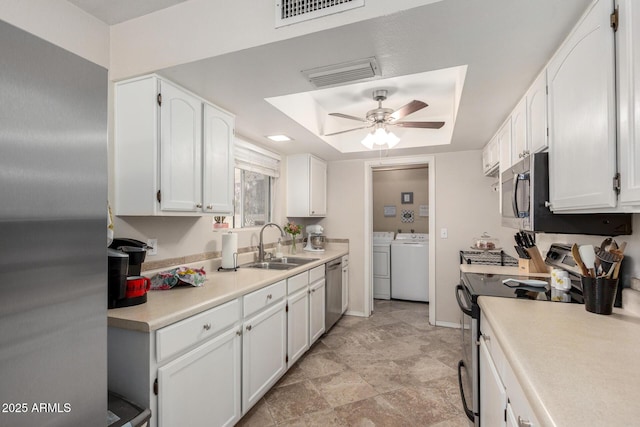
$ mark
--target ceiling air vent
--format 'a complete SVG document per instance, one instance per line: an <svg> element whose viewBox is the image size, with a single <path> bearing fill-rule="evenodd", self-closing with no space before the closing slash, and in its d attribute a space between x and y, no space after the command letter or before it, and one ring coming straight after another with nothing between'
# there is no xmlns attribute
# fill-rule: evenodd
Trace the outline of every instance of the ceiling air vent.
<svg viewBox="0 0 640 427"><path fill-rule="evenodd" d="M276 16L276 28L308 20L364 6L364 0L275 0Z"/></svg>
<svg viewBox="0 0 640 427"><path fill-rule="evenodd" d="M329 66L320 67L302 71L305 78L318 88L343 84L372 78L381 74L375 57L362 59Z"/></svg>

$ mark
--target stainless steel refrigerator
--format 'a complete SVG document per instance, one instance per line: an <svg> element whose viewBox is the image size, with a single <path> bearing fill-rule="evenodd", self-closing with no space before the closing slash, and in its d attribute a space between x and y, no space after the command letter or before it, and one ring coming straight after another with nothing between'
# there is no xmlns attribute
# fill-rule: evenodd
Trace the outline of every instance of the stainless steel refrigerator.
<svg viewBox="0 0 640 427"><path fill-rule="evenodd" d="M107 409L106 340L107 329L106 238L107 212L107 70L0 20L0 406L0 426L105 426Z"/></svg>

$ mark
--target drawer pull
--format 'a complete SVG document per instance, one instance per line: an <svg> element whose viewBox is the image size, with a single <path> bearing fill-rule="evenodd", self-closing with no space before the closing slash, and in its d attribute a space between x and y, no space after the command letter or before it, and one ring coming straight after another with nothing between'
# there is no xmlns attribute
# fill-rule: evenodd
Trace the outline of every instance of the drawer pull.
<svg viewBox="0 0 640 427"><path fill-rule="evenodd" d="M271 300L273 298L272 294L268 294L267 296L267 300Z"/></svg>
<svg viewBox="0 0 640 427"><path fill-rule="evenodd" d="M251 331L252 327L251 325L247 325L246 328L247 331Z"/></svg>
<svg viewBox="0 0 640 427"><path fill-rule="evenodd" d="M211 328L211 324L209 323L205 324L204 323L203 328L204 330L209 331Z"/></svg>
<svg viewBox="0 0 640 427"><path fill-rule="evenodd" d="M242 334L242 330L238 330L237 332L236 330L236 335L239 336L243 335Z"/></svg>
<svg viewBox="0 0 640 427"><path fill-rule="evenodd" d="M518 426L521 427L533 427L533 424L528 420L524 419L519 416L518 417Z"/></svg>

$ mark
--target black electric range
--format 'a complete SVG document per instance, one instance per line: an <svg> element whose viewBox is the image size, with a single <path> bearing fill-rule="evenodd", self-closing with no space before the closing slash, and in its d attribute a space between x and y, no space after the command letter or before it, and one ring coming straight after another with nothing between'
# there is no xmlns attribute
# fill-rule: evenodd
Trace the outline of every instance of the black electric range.
<svg viewBox="0 0 640 427"><path fill-rule="evenodd" d="M465 288L465 293L472 305L476 305L479 296L489 296L559 302L584 303L581 291L574 287L568 291L557 290L549 285L550 277L524 276L519 276L495 274L465 273L461 273L462 283ZM547 282L547 285L543 287L522 285L513 286L511 283L508 285L502 282L507 279L523 280L530 279L541 280Z"/></svg>
<svg viewBox="0 0 640 427"><path fill-rule="evenodd" d="M526 299L544 302L577 303L584 303L579 281L572 280L572 287L567 292L550 287L551 277L472 273L461 273L460 283L456 285L455 290L456 299L461 311L462 357L458 364L458 379L463 408L465 413L474 426L479 427L480 400L479 351L478 345L480 336L480 308L478 302L478 297L485 296ZM563 267L558 260L568 259L570 255L570 248L553 245L550 253L557 255L551 259L547 257L546 264L556 267ZM513 285L513 282L503 283L507 279L525 280L530 279L540 280L547 283L543 286ZM461 252L461 262L467 263L463 257ZM500 265L504 265L500 256L501 261Z"/></svg>

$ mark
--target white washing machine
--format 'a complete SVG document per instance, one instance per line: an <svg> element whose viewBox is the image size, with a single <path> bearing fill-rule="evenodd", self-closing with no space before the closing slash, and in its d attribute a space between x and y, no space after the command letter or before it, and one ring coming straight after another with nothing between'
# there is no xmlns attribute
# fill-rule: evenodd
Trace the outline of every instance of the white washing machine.
<svg viewBox="0 0 640 427"><path fill-rule="evenodd" d="M376 299L384 299L389 300L391 296L391 267L390 244L394 241L395 232L373 232L373 256L372 260L373 278L373 297Z"/></svg>
<svg viewBox="0 0 640 427"><path fill-rule="evenodd" d="M429 262L429 235L426 233L398 233L395 239L391 244L391 298L396 299L427 302L429 301L428 266Z"/></svg>

